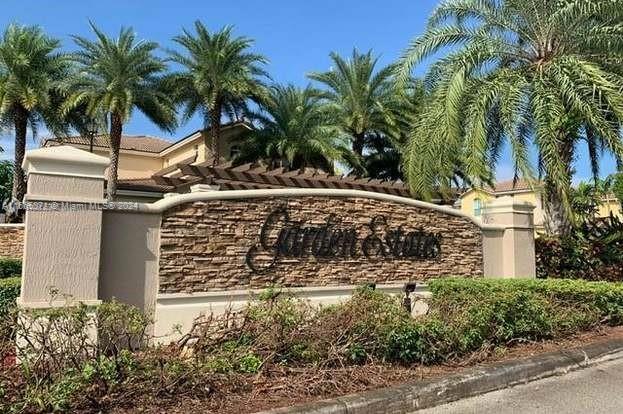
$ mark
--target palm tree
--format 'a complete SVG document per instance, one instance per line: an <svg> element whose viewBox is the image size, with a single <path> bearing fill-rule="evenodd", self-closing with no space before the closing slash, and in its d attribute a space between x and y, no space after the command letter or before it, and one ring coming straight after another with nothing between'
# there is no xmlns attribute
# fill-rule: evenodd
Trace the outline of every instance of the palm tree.
<svg viewBox="0 0 623 414"><path fill-rule="evenodd" d="M11 199L13 182L13 165L10 161L6 161L2 160L0 163L0 212L4 212L4 204Z"/></svg>
<svg viewBox="0 0 623 414"><path fill-rule="evenodd" d="M426 97L426 93L422 81L418 79L410 79L406 87L402 90L396 90L393 102L388 105L391 110L394 124L389 134L370 134L373 138L367 141L368 151L363 156L363 167L369 177L384 180L403 180L402 163L402 155L413 125L420 115Z"/></svg>
<svg viewBox="0 0 623 414"><path fill-rule="evenodd" d="M336 161L341 160L344 153L349 150L339 138L339 133L332 124L327 107L322 104L322 100L318 91L308 86L304 90L288 84L288 86L274 86L269 89L269 95L266 101L265 110L266 114L256 114L256 119L262 124L262 128L252 133L247 142L243 146L240 154L234 161L238 163L261 160L273 169L285 161L289 169L303 169L307 167L319 168L327 172L333 173Z"/></svg>
<svg viewBox="0 0 623 414"><path fill-rule="evenodd" d="M590 183L584 182L580 182L576 188L572 188L570 195L572 209L574 214L575 224L581 224L592 218L596 217L600 205L605 197L612 193L613 181L613 177L609 177L603 180L599 179Z"/></svg>
<svg viewBox="0 0 623 414"><path fill-rule="evenodd" d="M622 207L623 207L623 172L619 172L612 175L612 191L617 199L618 199Z"/></svg>
<svg viewBox="0 0 623 414"><path fill-rule="evenodd" d="M392 108L395 98L392 82L393 66L388 66L375 70L379 59L373 56L372 52L360 53L355 49L352 53L350 60L346 60L336 53L330 53L333 66L328 72L314 72L308 75L309 78L325 85L327 89L323 96L327 99L331 111L334 115L334 123L339 126L342 133L347 135L352 141L352 150L361 162L368 139L391 133L394 123Z"/></svg>
<svg viewBox="0 0 623 414"><path fill-rule="evenodd" d="M430 18L427 31L411 43L401 59L398 74L399 84L408 77L413 67L438 52L446 52L430 67L425 82L432 94L420 119L416 124L405 157L406 175L413 192L420 197L428 198L435 187L447 187L458 170L470 181L492 181L496 164L504 144L509 142L517 174L531 179L535 174L529 155L531 146L535 145L538 151L538 167L545 180L545 205L549 231L556 233L566 233L571 222L570 192L573 160L580 142L587 144L594 172L598 172L598 159L603 150L611 152L620 162L623 158L623 145L618 131L623 117L623 42L622 9L617 1L592 0L535 1L531 0L449 0L442 3Z"/></svg>
<svg viewBox="0 0 623 414"><path fill-rule="evenodd" d="M57 131L59 126L56 105L59 101L58 85L60 80L67 74L69 65L65 55L59 52L60 42L48 36L38 26L21 26L12 24L6 28L0 43L0 122L3 128L9 128L15 131L14 171L13 177L12 196L13 200L22 200L26 189L25 177L21 166L25 154L27 130L30 127L33 134L42 123L49 129Z"/></svg>
<svg viewBox="0 0 623 414"><path fill-rule="evenodd" d="M223 116L233 119L249 114L248 101L260 102L265 94L265 88L262 78L269 78L268 73L261 67L268 62L264 56L249 51L254 41L246 37L232 37L232 26L227 26L212 34L200 21L195 21L195 35L184 28L183 33L172 40L184 48L184 52L170 51L170 60L182 65L182 71L172 74L169 79L178 101L184 104L183 117L185 121L198 113L204 118L204 128L211 128L211 155L213 164L218 164L220 160L219 148L221 124Z"/></svg>
<svg viewBox="0 0 623 414"><path fill-rule="evenodd" d="M136 40L136 36L131 28L122 28L117 39L110 38L91 23L91 27L96 37L95 42L79 36L71 36L81 49L72 56L78 67L78 72L67 81L68 97L65 110L84 106L88 116L94 119L104 116L107 120L109 128L110 166L108 171L107 196L109 200L115 199L120 145L124 124L130 119L134 109L138 109L163 130L172 131L176 125L175 107L167 90L163 89L162 79L167 65L153 54L158 45L153 42Z"/></svg>

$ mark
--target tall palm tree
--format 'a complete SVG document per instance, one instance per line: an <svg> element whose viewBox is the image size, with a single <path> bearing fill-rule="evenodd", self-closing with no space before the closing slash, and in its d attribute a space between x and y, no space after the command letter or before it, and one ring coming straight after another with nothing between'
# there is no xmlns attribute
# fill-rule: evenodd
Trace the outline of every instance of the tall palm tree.
<svg viewBox="0 0 623 414"><path fill-rule="evenodd" d="M303 169L307 167L319 168L327 172L333 173L336 162L341 160L344 153L348 151L345 143L340 140L338 130L332 125L327 106L323 105L318 91L308 86L303 89L289 85L271 87L265 105L265 114L256 114L256 119L262 124L261 128L252 133L248 141L243 145L240 155L235 159L237 163L261 160L272 167L285 163L289 169Z"/></svg>
<svg viewBox="0 0 623 414"><path fill-rule="evenodd" d="M137 40L132 28L122 28L115 39L109 37L91 23L91 27L96 37L95 42L79 36L71 36L80 48L72 57L79 67L77 73L69 79L66 86L68 94L67 102L65 106L66 111L82 106L86 107L86 114L94 119L103 116L107 119L109 130L109 140L110 166L108 170L107 197L111 201L116 195L120 144L124 125L131 117L133 110L138 109L163 130L172 131L176 125L175 107L167 90L163 89L162 78L165 74L166 66L164 62L153 54L158 45L153 42Z"/></svg>
<svg viewBox="0 0 623 414"><path fill-rule="evenodd" d="M22 26L13 24L7 27L0 42L0 122L3 127L13 129L15 134L14 168L12 194L13 200L22 200L26 189L25 177L21 166L25 153L28 127L34 133L41 124L54 131L58 130L59 123L55 104L59 102L58 83L67 73L69 65L65 55L59 52L60 42L48 36L38 26Z"/></svg>
<svg viewBox="0 0 623 414"><path fill-rule="evenodd" d="M395 98L392 83L393 66L383 67L377 70L378 58L373 56L371 51L361 53L354 49L350 58L346 60L334 52L330 54L333 68L326 72L311 72L308 77L328 87L323 96L328 100L331 111L334 115L334 122L352 141L352 150L361 162L368 138L373 139L380 134L388 134L394 125L391 108Z"/></svg>
<svg viewBox="0 0 623 414"><path fill-rule="evenodd" d="M600 0L572 0L550 1L524 0L447 0L440 5L430 18L426 32L411 43L400 61L399 81L406 79L414 66L438 52L444 53L430 68L425 81L431 92L431 98L413 133L405 159L407 177L414 194L429 198L434 187L449 185L457 170L462 171L467 179L474 181L492 181L502 145L509 142L517 173L530 179L535 173L529 156L532 145L537 147L539 172L545 177L545 205L549 230L554 233L566 233L571 222L570 189L577 146L583 142L588 146L594 172L598 172L598 159L603 150L611 152L619 162L623 159L623 145L619 132L623 114L623 24L623 9L618 1Z"/></svg>
<svg viewBox="0 0 623 414"><path fill-rule="evenodd" d="M199 112L204 119L204 128L211 128L211 142L210 147L213 164L218 164L220 160L219 148L221 123L224 116L233 119L250 112L248 106L249 101L261 102L265 92L264 78L270 78L262 66L268 62L264 56L250 52L254 40L246 37L233 37L231 25L211 34L200 21L195 21L195 34L185 29L182 34L172 40L183 48L184 52L170 51L170 60L181 65L183 70L171 75L169 81L176 93L177 100L184 104L183 119L187 120Z"/></svg>

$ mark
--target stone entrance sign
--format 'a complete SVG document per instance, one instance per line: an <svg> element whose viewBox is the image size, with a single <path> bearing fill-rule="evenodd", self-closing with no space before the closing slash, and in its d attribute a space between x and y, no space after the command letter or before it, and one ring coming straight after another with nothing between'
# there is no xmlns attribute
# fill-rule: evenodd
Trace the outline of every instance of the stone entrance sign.
<svg viewBox="0 0 623 414"><path fill-rule="evenodd" d="M137 203L123 209L107 206L104 199L104 171L108 164L107 159L70 147L58 147L27 151L24 167L29 177L26 202L44 203L55 208L26 212L23 277L20 307L66 306L67 301L51 302L49 292L53 288L66 297L95 306L103 300L114 299L140 307L154 315L154 334L165 340L187 330L199 314L243 305L251 296L270 286L278 286L318 303L332 303L347 298L357 286L372 283L385 292L399 293L405 283L443 277L535 277L532 205L501 198L490 208L489 225L451 208L386 194L344 189L284 189L225 191L203 191L172 195L152 204ZM81 208L64 209L67 204Z"/></svg>

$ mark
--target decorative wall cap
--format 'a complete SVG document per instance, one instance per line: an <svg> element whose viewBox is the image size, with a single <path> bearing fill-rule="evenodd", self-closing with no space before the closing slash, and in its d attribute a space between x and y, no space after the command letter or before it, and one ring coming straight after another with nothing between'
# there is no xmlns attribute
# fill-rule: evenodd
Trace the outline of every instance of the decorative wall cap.
<svg viewBox="0 0 623 414"><path fill-rule="evenodd" d="M506 226L484 224L476 218L451 207L438 205L409 198L374 192L355 190L330 189L288 188L286 189L244 190L189 193L168 197L151 204L139 204L138 212L158 214L182 204L201 201L250 199L280 197L344 197L373 199L401 204L438 211L446 214L465 218L484 230L504 230Z"/></svg>
<svg viewBox="0 0 623 414"><path fill-rule="evenodd" d="M44 301L34 302L36 301L23 301L20 296L16 300L18 307L24 309L39 309L58 308L81 304L88 306L97 306L101 305L102 301L94 299L95 300L73 300L69 302L66 300Z"/></svg>
<svg viewBox="0 0 623 414"><path fill-rule="evenodd" d="M26 224L22 223L0 223L0 229L5 228L24 228Z"/></svg>
<svg viewBox="0 0 623 414"><path fill-rule="evenodd" d="M30 150L26 152L22 166L26 174L36 174L71 176L93 178L104 178L104 170L109 166L109 159L71 146L57 146L55 147L48 147Z"/></svg>

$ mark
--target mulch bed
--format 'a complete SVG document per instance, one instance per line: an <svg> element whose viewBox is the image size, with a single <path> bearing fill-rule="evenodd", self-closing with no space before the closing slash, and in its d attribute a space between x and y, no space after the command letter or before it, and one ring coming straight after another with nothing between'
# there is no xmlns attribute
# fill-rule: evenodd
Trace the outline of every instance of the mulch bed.
<svg viewBox="0 0 623 414"><path fill-rule="evenodd" d="M230 393L220 393L208 399L199 399L189 395L180 395L165 399L138 399L132 407L112 409L113 414L139 413L156 414L164 413L179 414L192 412L201 413L244 414L278 407L289 406L354 393L435 377L454 372L466 367L491 364L496 362L532 356L537 354L572 348L594 342L623 336L623 327L613 327L581 334L562 340L514 343L510 347L480 351L458 361L441 365L408 367L391 365L369 365L326 370L321 370L310 368L300 369L274 368L259 375L241 377L238 386Z"/></svg>

